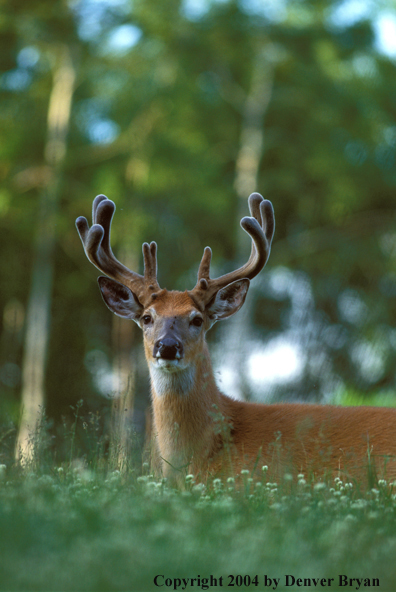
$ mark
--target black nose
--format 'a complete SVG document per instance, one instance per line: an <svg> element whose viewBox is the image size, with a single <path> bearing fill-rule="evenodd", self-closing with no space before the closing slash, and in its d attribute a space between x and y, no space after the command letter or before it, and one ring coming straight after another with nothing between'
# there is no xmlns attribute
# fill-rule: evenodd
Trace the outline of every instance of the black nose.
<svg viewBox="0 0 396 592"><path fill-rule="evenodd" d="M159 340L155 343L153 352L153 356L169 360L174 360L182 357L182 350L183 352L182 344L177 340L173 338L169 338L165 337L165 338Z"/></svg>

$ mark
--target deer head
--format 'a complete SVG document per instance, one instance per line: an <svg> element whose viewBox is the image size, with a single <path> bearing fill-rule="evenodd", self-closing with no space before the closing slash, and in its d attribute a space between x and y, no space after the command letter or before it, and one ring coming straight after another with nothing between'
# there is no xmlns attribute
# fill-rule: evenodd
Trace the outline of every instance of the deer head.
<svg viewBox="0 0 396 592"><path fill-rule="evenodd" d="M112 219L115 211L115 204L102 194L94 199L92 217L93 223L90 229L85 217L79 217L75 222L88 259L108 277L98 277L99 289L108 308L117 315L135 321L143 331L146 358L151 368L170 373L181 372L191 367L199 349L203 345L205 333L216 321L226 319L238 311L244 303L251 279L255 277L265 265L269 257L275 224L272 204L256 192L249 197L250 217L244 217L241 221L242 228L251 236L252 242L251 254L247 262L237 270L216 278L210 278L211 249L206 247L199 267L197 284L192 290L183 292L161 289L157 280L157 246L155 242L143 244L144 273L141 275L127 268L115 258L110 245L110 232Z"/></svg>

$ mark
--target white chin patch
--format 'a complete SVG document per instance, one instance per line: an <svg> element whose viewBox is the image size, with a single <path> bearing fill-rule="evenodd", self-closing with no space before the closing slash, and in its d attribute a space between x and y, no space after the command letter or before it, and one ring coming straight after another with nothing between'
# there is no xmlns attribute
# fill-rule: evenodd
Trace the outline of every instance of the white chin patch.
<svg viewBox="0 0 396 592"><path fill-rule="evenodd" d="M161 397L167 395L188 396L194 384L195 376L195 370L194 366L188 366L183 368L178 360L166 360L160 358L149 364L153 390L156 396Z"/></svg>
<svg viewBox="0 0 396 592"><path fill-rule="evenodd" d="M175 372L179 370L180 370L180 361L176 359L174 360L169 360L161 358L156 358L156 367L167 372Z"/></svg>

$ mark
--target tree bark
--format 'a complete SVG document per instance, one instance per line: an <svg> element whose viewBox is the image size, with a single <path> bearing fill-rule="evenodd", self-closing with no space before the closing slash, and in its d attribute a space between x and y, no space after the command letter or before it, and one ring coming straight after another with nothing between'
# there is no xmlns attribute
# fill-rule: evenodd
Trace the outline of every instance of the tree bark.
<svg viewBox="0 0 396 592"><path fill-rule="evenodd" d="M113 315L113 324L112 337L114 356L113 360L114 396L111 415L110 440L110 466L122 471L127 470L130 462L133 438L133 418L135 394L135 366L132 353L136 329L135 323ZM128 256L125 250L120 255L120 260L131 269L137 269L137 262L135 257Z"/></svg>
<svg viewBox="0 0 396 592"><path fill-rule="evenodd" d="M21 417L15 452L16 460L25 465L34 461L40 441L40 428L44 410L45 394L45 380L46 364L50 327L52 285L53 279L53 257L56 233L56 220L61 174L66 152L66 142L69 125L75 77L75 72L68 47L63 45L55 49L56 58L53 73L53 83L49 101L47 120L47 136L44 155L45 164L50 170L49 179L40 196L39 205L39 215L36 224L36 234L34 246L34 258L30 292L27 308L26 328L22 374L22 386Z"/></svg>

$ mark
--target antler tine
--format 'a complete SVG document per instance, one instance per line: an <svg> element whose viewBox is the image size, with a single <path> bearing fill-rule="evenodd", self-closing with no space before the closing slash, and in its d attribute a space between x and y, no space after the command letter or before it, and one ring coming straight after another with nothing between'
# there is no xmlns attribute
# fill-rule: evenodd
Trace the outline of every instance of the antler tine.
<svg viewBox="0 0 396 592"><path fill-rule="evenodd" d="M275 221L272 203L268 200L265 200L259 193L253 193L249 198L249 207L252 217L244 217L241 221L241 227L253 238L251 253L247 263L234 273L245 273L248 279L254 278L261 270L265 265L269 257L273 237L275 228Z"/></svg>
<svg viewBox="0 0 396 592"><path fill-rule="evenodd" d="M145 272L143 276L131 270L118 261L112 251L110 243L111 223L116 208L115 204L104 195L99 195L93 200L92 214L93 224L90 229L86 218L80 216L76 221L76 226L82 242L87 258L101 271L111 278L129 287L135 292L139 299L144 299L148 288L155 289L159 288L156 277L157 268L156 261L156 243L151 243L150 248L147 244L149 255L144 257L145 265ZM142 250L145 253L145 243ZM150 287L146 284L150 282Z"/></svg>
<svg viewBox="0 0 396 592"><path fill-rule="evenodd" d="M207 303L219 289L237 280L245 278L250 279L254 278L261 270L265 265L269 257L272 239L274 234L275 224L274 212L271 202L265 199L258 193L254 193L250 195L248 202L251 216L242 218L240 225L252 238L252 247L249 259L243 266L234 271L214 279L210 279L210 273L211 249L206 247L199 267L198 276L198 281L192 292L199 299Z"/></svg>
<svg viewBox="0 0 396 592"><path fill-rule="evenodd" d="M95 224L99 223L98 219L97 218L97 212L99 204L103 201L110 201L105 195L101 194L99 194L94 198L92 206L92 223Z"/></svg>
<svg viewBox="0 0 396 592"><path fill-rule="evenodd" d="M149 285L149 289L158 288L157 279L157 245L154 241L149 244L144 242L142 249L143 249L144 265L144 276L145 280Z"/></svg>

